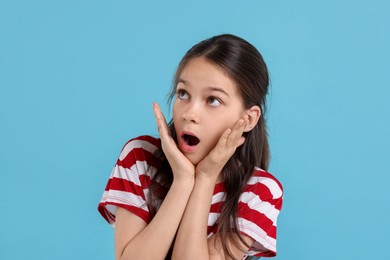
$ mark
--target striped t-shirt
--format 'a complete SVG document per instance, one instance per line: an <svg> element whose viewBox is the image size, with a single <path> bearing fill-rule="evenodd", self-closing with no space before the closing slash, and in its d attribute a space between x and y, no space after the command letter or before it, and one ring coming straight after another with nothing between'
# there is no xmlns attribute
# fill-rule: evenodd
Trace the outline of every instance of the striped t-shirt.
<svg viewBox="0 0 390 260"><path fill-rule="evenodd" d="M161 161L156 158L155 153L157 149L161 149L161 144L160 140L150 136L141 136L127 142L123 148L109 179L101 200L98 206L98 210L107 221L113 225L115 222L115 212L117 207L125 208L142 219L148 224L157 210L147 203L150 183ZM238 224L240 232L250 237L255 241L247 253L247 255L256 256L276 256L276 228L277 218L282 206L283 192L282 186L277 179L267 172L259 168L255 168L252 176L243 191L240 197L238 207ZM225 191L223 183L217 183L214 189L208 220L208 228L207 233L209 237L216 233L221 206L223 203L225 195Z"/></svg>

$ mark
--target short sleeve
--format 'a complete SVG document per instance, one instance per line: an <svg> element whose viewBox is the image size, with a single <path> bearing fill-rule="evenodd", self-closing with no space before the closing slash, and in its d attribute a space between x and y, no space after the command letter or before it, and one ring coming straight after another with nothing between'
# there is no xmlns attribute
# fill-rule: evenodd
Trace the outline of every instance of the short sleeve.
<svg viewBox="0 0 390 260"><path fill-rule="evenodd" d="M128 210L142 219L148 224L152 218L147 204L147 198L151 177L155 171L155 167L153 166L154 152L157 148L158 143L156 139L146 136L130 140L123 148L115 166L112 171L98 206L98 210L108 223L113 225L115 222L115 216L117 207L121 207Z"/></svg>
<svg viewBox="0 0 390 260"><path fill-rule="evenodd" d="M247 253L248 256L262 256L269 257L276 256L276 239L277 219L282 206L283 196L283 189L280 183L270 174L261 170L257 170L251 178L240 197L238 208L238 223L240 230L240 232L254 239L254 243Z"/></svg>

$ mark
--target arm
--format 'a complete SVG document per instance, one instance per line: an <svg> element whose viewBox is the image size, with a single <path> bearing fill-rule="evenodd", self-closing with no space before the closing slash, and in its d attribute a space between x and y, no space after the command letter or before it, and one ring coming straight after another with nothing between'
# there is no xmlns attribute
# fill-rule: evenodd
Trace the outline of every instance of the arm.
<svg viewBox="0 0 390 260"><path fill-rule="evenodd" d="M122 208L117 209L115 229L115 243L116 259L164 259L171 245L177 230L193 185L192 181L182 182L174 181L165 199L157 213L153 219L148 225L141 219L137 216Z"/></svg>
<svg viewBox="0 0 390 260"><path fill-rule="evenodd" d="M241 145L244 141L242 135L247 119L243 120L241 119L235 124L233 128L225 131L215 148L210 153L210 154L199 163L196 168L196 174L195 185L188 202L177 236L174 247L173 255L173 259L225 259L225 257L220 239L215 235L207 240L207 231L208 217L214 188L220 172L227 161L233 154L237 147ZM245 253L238 249L231 251L236 258L242 258ZM248 244L254 243L252 239L246 237L245 239ZM227 241L222 241L225 243L232 244ZM243 249L247 249L245 246Z"/></svg>
<svg viewBox="0 0 390 260"><path fill-rule="evenodd" d="M195 185L185 211L182 222L179 229L174 248L173 259L229 259L225 255L218 235L214 235L207 239L207 224L213 190L215 184L205 179L202 179L197 176ZM242 259L248 248L240 242L240 245L244 252L237 248L229 241L228 245L236 259ZM250 245L253 243L253 239L245 236L244 237L245 242ZM238 237L235 237L236 241L240 241Z"/></svg>
<svg viewBox="0 0 390 260"><path fill-rule="evenodd" d="M183 217L175 242L172 259L209 259L209 254L207 238L207 231L208 217L210 208L211 200L215 182L211 181L203 180L197 177L194 188L193 190Z"/></svg>
<svg viewBox="0 0 390 260"><path fill-rule="evenodd" d="M164 259L171 245L176 233L194 184L194 179L195 169L191 162L178 150L174 141L171 137L165 120L157 104L154 104L154 111L159 133L161 138L162 148L169 162L173 172L174 180L161 206L151 222L147 224L137 216L124 209L119 208L116 215L115 236L116 259Z"/></svg>

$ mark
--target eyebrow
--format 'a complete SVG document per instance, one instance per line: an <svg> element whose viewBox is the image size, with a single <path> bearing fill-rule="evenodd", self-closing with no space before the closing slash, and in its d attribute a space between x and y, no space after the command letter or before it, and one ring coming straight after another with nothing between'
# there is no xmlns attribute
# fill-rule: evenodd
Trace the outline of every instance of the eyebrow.
<svg viewBox="0 0 390 260"><path fill-rule="evenodd" d="M222 93L229 97L230 97L230 96L226 91L221 88L210 86L206 87L207 90L212 91L217 91ZM179 83L183 83L185 85L189 85L188 81L187 81L183 79L179 79L178 82Z"/></svg>

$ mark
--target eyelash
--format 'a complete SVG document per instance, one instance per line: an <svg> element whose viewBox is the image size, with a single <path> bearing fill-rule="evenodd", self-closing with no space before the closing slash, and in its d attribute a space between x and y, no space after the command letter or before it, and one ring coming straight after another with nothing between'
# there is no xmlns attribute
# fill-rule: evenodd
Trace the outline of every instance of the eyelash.
<svg viewBox="0 0 390 260"><path fill-rule="evenodd" d="M176 94L177 98L182 99L182 95L188 95L189 97L189 94L187 93L188 92L182 89L178 89L176 92Z"/></svg>
<svg viewBox="0 0 390 260"><path fill-rule="evenodd" d="M186 90L182 89L177 89L176 94L177 98L182 100L186 100L190 97L184 98L182 97L185 95L189 96L188 92ZM214 96L209 96L211 97L208 97L206 102L210 105L215 107L217 105L212 105L213 102L217 101L219 104L220 105L224 103L218 98Z"/></svg>
<svg viewBox="0 0 390 260"><path fill-rule="evenodd" d="M211 101L218 101L219 105L223 104L222 103L222 102L219 98L212 96L207 99L207 103L211 105L213 102Z"/></svg>

